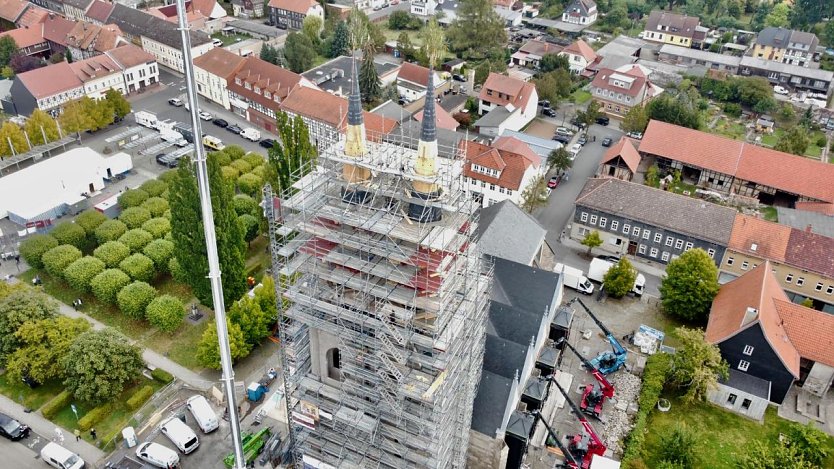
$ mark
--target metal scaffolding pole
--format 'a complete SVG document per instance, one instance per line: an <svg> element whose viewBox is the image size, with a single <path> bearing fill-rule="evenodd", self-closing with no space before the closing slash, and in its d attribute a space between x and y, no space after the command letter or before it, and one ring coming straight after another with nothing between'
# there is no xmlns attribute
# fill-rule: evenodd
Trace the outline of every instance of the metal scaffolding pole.
<svg viewBox="0 0 834 469"><path fill-rule="evenodd" d="M201 122L198 116L199 109L193 68L190 37L185 4L185 0L177 0L178 24L181 34L183 46L183 64L186 80L186 87L192 125L195 138L195 165L207 251L209 270L208 276L211 287L222 369L222 381L227 402L235 458L234 469L245 469L245 463L238 411L234 391L234 373L230 350L220 268L216 242L215 226L211 202L205 150L201 143Z"/></svg>

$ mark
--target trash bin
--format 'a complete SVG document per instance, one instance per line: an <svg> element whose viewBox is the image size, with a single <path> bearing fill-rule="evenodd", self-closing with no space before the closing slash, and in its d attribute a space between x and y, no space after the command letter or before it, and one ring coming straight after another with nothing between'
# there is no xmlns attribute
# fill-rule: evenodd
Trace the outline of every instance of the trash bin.
<svg viewBox="0 0 834 469"><path fill-rule="evenodd" d="M135 431L133 427L127 427L122 430L122 436L124 441L127 448L131 448L137 445L138 441Z"/></svg>

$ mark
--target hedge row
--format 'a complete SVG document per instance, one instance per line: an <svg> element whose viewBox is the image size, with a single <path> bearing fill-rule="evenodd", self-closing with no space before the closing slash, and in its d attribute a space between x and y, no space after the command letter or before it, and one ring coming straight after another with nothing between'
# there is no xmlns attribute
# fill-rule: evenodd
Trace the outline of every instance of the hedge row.
<svg viewBox="0 0 834 469"><path fill-rule="evenodd" d="M658 353L648 358L642 377L642 386L638 400L638 411L634 425L626 440L625 449L622 460L625 469L638 466L643 457L643 447L648 429L648 418L658 401L663 390L670 366L670 356L664 353Z"/></svg>
<svg viewBox="0 0 834 469"><path fill-rule="evenodd" d="M112 411L112 404L105 404L91 410L78 420L78 427L82 432L90 430L95 425L109 415Z"/></svg>
<svg viewBox="0 0 834 469"><path fill-rule="evenodd" d="M71 392L67 390L64 390L41 407L42 416L48 419L52 419L55 415L72 402L73 396Z"/></svg>
<svg viewBox="0 0 834 469"><path fill-rule="evenodd" d="M150 373L153 379L164 384L167 384L173 381L174 379L173 375L164 370L160 368L156 368Z"/></svg>
<svg viewBox="0 0 834 469"><path fill-rule="evenodd" d="M153 386L147 385L140 389L129 398L126 402L127 407L132 411L139 409L154 393Z"/></svg>

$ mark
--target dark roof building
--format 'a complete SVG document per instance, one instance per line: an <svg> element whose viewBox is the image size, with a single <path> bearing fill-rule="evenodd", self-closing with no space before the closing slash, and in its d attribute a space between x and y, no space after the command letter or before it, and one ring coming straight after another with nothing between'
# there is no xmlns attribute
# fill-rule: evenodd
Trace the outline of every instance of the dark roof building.
<svg viewBox="0 0 834 469"><path fill-rule="evenodd" d="M547 231L539 222L511 201L505 200L481 210L480 220L478 226L479 247L484 254L502 258L527 265L538 266L541 261L542 250L546 248L545 238Z"/></svg>

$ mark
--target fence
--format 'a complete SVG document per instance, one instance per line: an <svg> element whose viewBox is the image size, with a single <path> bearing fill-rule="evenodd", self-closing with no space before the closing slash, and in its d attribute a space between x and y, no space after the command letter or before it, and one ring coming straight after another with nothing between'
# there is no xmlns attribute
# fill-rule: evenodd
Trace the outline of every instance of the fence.
<svg viewBox="0 0 834 469"><path fill-rule="evenodd" d="M174 396L183 387L183 383L176 379L155 393L152 398L145 403L141 408L136 411L128 422L126 426L133 426L139 434L138 428L164 404ZM118 443L122 440L122 436L119 431L100 447L106 453L117 449Z"/></svg>

